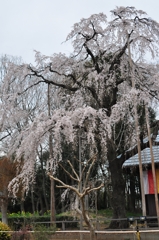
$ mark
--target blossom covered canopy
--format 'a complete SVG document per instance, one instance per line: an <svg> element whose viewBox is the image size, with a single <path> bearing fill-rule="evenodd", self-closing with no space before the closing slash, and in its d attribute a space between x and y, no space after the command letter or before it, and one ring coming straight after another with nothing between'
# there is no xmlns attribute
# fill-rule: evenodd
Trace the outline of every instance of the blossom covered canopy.
<svg viewBox="0 0 159 240"><path fill-rule="evenodd" d="M7 138L7 145L10 154L14 154L19 161L22 157L26 160L22 172L12 181L10 186L16 186L17 178L22 178L24 186L27 188L29 183L28 179L32 179L38 149L40 144L45 144L51 129L53 136L53 140L54 158L48 160L48 166L55 167L57 161L62 160L61 156L62 150L61 145L63 141L74 144L79 133L79 129L83 129L86 133L87 141L92 147L92 151L98 151L99 144L102 153L106 161L107 147L107 143L110 139L116 145L116 138L121 138L122 133L116 135L114 128L119 121L123 121L126 125L126 132L124 142L126 149L136 142L136 134L134 128L134 107L142 103L150 105L154 100L158 100L159 85L158 80L158 65L154 63L158 56L159 34L159 24L147 16L145 12L137 10L133 7L118 7L111 11L112 17L111 21L108 21L106 15L102 13L91 15L88 19L83 19L78 23L74 24L72 30L67 36L66 41L72 41L74 50L70 56L61 53L50 56L44 56L39 51L35 51L36 66L26 64L18 65L11 62L7 73L4 78L1 84L1 130L3 135L7 129L12 129L11 133ZM47 108L47 85L52 86L52 109L51 116L48 115ZM20 130L16 128L17 122L22 126ZM31 104L26 104L26 100L32 99ZM153 63L148 62L149 57L153 58ZM132 81L135 83L132 88ZM116 147L118 153L119 146ZM34 96L40 96L38 99Z"/></svg>

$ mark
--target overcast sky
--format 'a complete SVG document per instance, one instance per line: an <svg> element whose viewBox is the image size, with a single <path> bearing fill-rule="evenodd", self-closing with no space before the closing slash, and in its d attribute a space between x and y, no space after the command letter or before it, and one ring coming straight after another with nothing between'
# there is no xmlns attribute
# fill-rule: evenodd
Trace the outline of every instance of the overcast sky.
<svg viewBox="0 0 159 240"><path fill-rule="evenodd" d="M64 52L68 55L71 50L70 45L66 43L62 44L74 23L79 22L81 18L88 18L91 14L103 12L110 18L110 10L114 9L117 6L133 6L139 9L146 11L149 16L159 22L159 0L0 0L0 54L6 54L16 56L21 56L24 61L28 63L34 63L34 50L39 51L46 55L50 55L54 53Z"/></svg>

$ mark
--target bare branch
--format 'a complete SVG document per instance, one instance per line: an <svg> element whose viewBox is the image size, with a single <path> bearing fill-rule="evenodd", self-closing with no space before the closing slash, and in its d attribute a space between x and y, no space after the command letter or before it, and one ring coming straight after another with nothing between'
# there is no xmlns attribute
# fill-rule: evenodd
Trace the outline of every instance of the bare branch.
<svg viewBox="0 0 159 240"><path fill-rule="evenodd" d="M9 132L8 134L0 138L0 142L1 141L11 135Z"/></svg>
<svg viewBox="0 0 159 240"><path fill-rule="evenodd" d="M99 190L100 188L104 187L104 186L103 182L101 185L95 188L93 188L89 190L88 189L88 194L93 191Z"/></svg>
<svg viewBox="0 0 159 240"><path fill-rule="evenodd" d="M78 178L77 174L75 174L77 178L75 178L62 166L59 162L58 164L67 174L70 178L76 181L79 181L79 176Z"/></svg>
<svg viewBox="0 0 159 240"><path fill-rule="evenodd" d="M81 195L75 187L65 184L64 182L50 174L49 172L48 175L51 179L52 179L60 183L62 186L59 187L67 188L75 192L78 196L79 197L81 197Z"/></svg>
<svg viewBox="0 0 159 240"><path fill-rule="evenodd" d="M71 168L77 179L75 179L79 182L80 181L79 177L74 168L70 161L68 159L67 163L68 162Z"/></svg>
<svg viewBox="0 0 159 240"><path fill-rule="evenodd" d="M91 165L90 165L86 175L85 183L85 187L87 185L90 173L95 161L96 161L97 157L97 153L89 160L93 160L92 161Z"/></svg>

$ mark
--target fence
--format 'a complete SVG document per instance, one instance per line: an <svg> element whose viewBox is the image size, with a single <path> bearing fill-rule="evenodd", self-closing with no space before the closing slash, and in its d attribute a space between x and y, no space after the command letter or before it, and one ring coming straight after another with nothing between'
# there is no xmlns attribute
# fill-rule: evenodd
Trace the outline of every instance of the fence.
<svg viewBox="0 0 159 240"><path fill-rule="evenodd" d="M158 223L157 218L156 216L152 217L146 217L142 216L140 217L133 217L117 219L106 218L102 218L90 219L90 220L94 226L95 230L97 231L101 231L109 229L110 230L116 230L114 229L110 229L109 226L109 225L111 221L122 222L122 221L127 222L127 228L124 229L134 229L141 228L154 227L158 227ZM36 225L43 225L49 228L51 226L55 225L57 230L61 231L70 230L89 230L82 219L82 229L80 226L80 220L74 219L76 220L64 220L52 222L48 221L35 222L29 223L30 231ZM24 223L16 222L15 221L14 229L18 231L21 226L24 226ZM124 230L122 229L117 229L120 230ZM28 225L27 222L26 225Z"/></svg>
<svg viewBox="0 0 159 240"><path fill-rule="evenodd" d="M94 225L96 230L95 231L96 240L105 240L103 239L112 240L138 240L142 239L147 240L158 240L159 238L159 229L157 226L157 217L145 217L141 216L143 217L132 217L120 219L101 218L99 219L91 219ZM41 225L46 226L46 229L42 232L50 232L49 239L51 240L55 240L59 239L64 240L81 240L79 239L85 240L89 239L90 240L90 232L85 225L83 225L83 229L80 229L80 221L76 220L72 221L69 221L65 220L67 221L45 222L33 222L31 226L29 226L33 229L28 229L31 234L35 234L36 230L35 226L37 225ZM114 230L105 228L103 227L105 226L100 223L106 222L110 222L111 221L127 221L128 223L129 228L122 229L118 229ZM56 230L54 231L50 231L50 227L56 225ZM74 231L72 227L72 226L74 226Z"/></svg>

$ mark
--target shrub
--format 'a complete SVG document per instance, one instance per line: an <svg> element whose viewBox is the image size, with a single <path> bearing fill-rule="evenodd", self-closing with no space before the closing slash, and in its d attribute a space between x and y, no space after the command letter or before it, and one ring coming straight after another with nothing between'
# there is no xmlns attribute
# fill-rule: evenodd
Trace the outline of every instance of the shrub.
<svg viewBox="0 0 159 240"><path fill-rule="evenodd" d="M55 233L56 228L55 227L55 226L46 227L45 225L38 225L34 227L33 239L36 240L46 240L50 239L50 236L54 233Z"/></svg>
<svg viewBox="0 0 159 240"><path fill-rule="evenodd" d="M11 238L11 234L6 232L2 232L5 231L11 231L11 230L8 226L7 224L3 223L0 221L0 240L10 240Z"/></svg>

